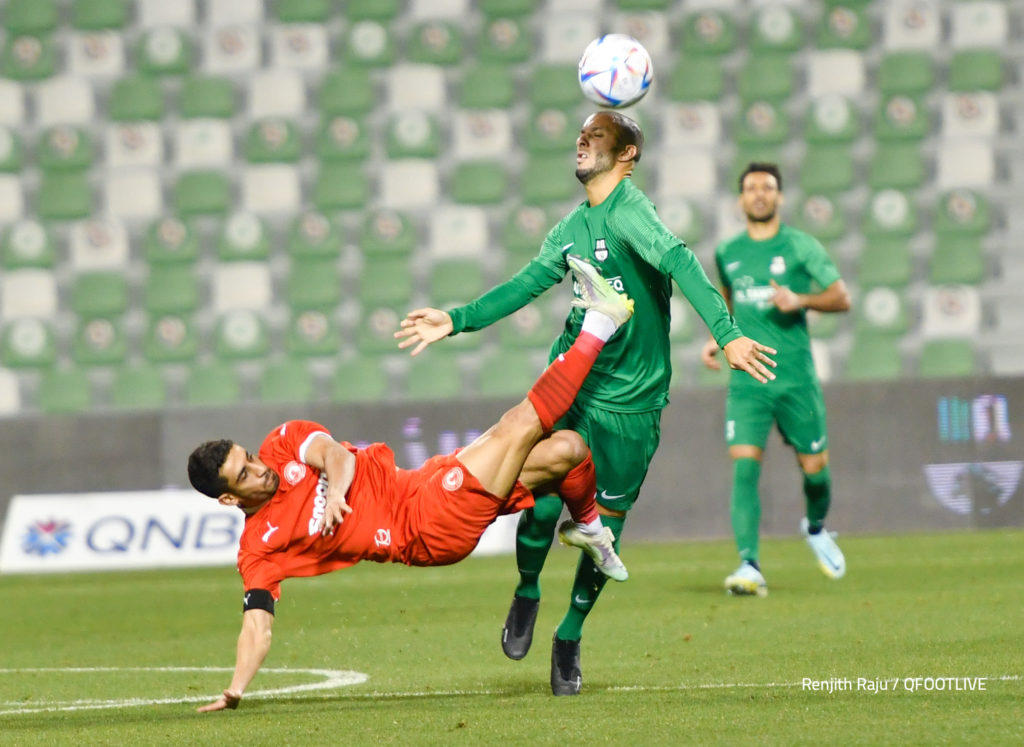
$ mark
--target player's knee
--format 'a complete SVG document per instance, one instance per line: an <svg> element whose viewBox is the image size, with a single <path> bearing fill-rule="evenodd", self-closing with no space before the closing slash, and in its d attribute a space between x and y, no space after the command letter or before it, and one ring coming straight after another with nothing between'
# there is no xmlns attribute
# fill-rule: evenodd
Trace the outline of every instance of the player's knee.
<svg viewBox="0 0 1024 747"><path fill-rule="evenodd" d="M580 435L574 431L562 430L553 433L550 439L552 454L552 460L563 466L566 473L586 460L590 454L590 450Z"/></svg>

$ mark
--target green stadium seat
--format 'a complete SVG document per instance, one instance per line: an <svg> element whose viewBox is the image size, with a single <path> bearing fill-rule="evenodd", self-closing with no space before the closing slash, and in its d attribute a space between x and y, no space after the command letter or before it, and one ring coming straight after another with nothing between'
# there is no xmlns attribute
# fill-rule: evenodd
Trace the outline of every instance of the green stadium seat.
<svg viewBox="0 0 1024 747"><path fill-rule="evenodd" d="M779 55L752 56L743 64L738 73L737 88L741 100L756 100L760 99L776 101L786 99L792 94L794 87L794 76L792 62L788 56Z"/></svg>
<svg viewBox="0 0 1024 747"><path fill-rule="evenodd" d="M325 211L364 208L369 199L369 184L362 163L329 162L321 165L313 189L313 203L319 209Z"/></svg>
<svg viewBox="0 0 1024 747"><path fill-rule="evenodd" d="M957 234L979 236L988 232L991 225L991 207L988 198L978 191L966 189L953 189L942 194L938 201L938 209L935 219L935 230L937 235L946 236Z"/></svg>
<svg viewBox="0 0 1024 747"><path fill-rule="evenodd" d="M193 324L188 316L173 314L152 314L149 319L143 346L143 354L147 360L156 363L188 362L195 359L198 351L198 340Z"/></svg>
<svg viewBox="0 0 1024 747"><path fill-rule="evenodd" d="M74 0L71 15L71 24L75 29L91 31L109 29L121 29L126 25L128 10L126 0Z"/></svg>
<svg viewBox="0 0 1024 747"><path fill-rule="evenodd" d="M263 369L259 383L259 397L262 402L277 404L310 402L315 399L316 388L313 375L304 360L285 360L270 363Z"/></svg>
<svg viewBox="0 0 1024 747"><path fill-rule="evenodd" d="M79 369L61 369L45 371L40 380L36 400L37 405L42 412L52 414L71 414L86 411L92 406L93 396L91 383L87 373Z"/></svg>
<svg viewBox="0 0 1024 747"><path fill-rule="evenodd" d="M900 189L915 189L921 186L925 178L925 166L923 157L918 144L893 144L879 143L869 165L868 184L874 190L889 188Z"/></svg>
<svg viewBox="0 0 1024 747"><path fill-rule="evenodd" d="M385 67L394 63L396 56L395 42L390 29L375 19L366 19L354 23L348 30L343 45L343 61L346 65L368 67Z"/></svg>
<svg viewBox="0 0 1024 747"><path fill-rule="evenodd" d="M898 339L886 336L858 335L854 340L846 363L845 378L850 381L890 380L899 378L903 371L903 361L898 345Z"/></svg>
<svg viewBox="0 0 1024 747"><path fill-rule="evenodd" d="M883 96L876 111L874 122L875 138L882 143L905 141L920 141L928 135L931 129L930 116L923 96L916 96L900 93Z"/></svg>
<svg viewBox="0 0 1024 747"><path fill-rule="evenodd" d="M83 172L49 172L43 173L37 199L37 212L40 217L49 220L70 220L86 218L93 213L92 191L89 185L87 175Z"/></svg>
<svg viewBox="0 0 1024 747"><path fill-rule="evenodd" d="M909 328L909 317L905 295L900 289L876 285L865 292L856 307L855 320L857 332L876 336L889 335L897 337L906 333Z"/></svg>
<svg viewBox="0 0 1024 747"><path fill-rule="evenodd" d="M215 336L215 349L218 356L223 359L248 359L264 357L269 351L269 334L266 323L260 315L250 310L235 310L223 314L218 321Z"/></svg>
<svg viewBox="0 0 1024 747"><path fill-rule="evenodd" d="M429 283L429 293L432 304L443 308L450 305L457 305L473 300L484 291L484 273L480 262L475 259L445 259L434 262L430 270Z"/></svg>
<svg viewBox="0 0 1024 747"><path fill-rule="evenodd" d="M52 324L44 320L32 318L18 318L10 321L4 325L0 346L0 359L5 367L14 369L33 368L49 368L53 366L57 356L55 335Z"/></svg>
<svg viewBox="0 0 1024 747"><path fill-rule="evenodd" d="M400 0L348 0L345 5L345 15L351 20L364 20L368 19L380 21L388 21L394 19L398 14L403 4Z"/></svg>
<svg viewBox="0 0 1024 747"><path fill-rule="evenodd" d="M1002 55L999 51L986 49L970 49L954 52L949 62L948 87L950 91L959 92L986 91L1000 91L1005 80Z"/></svg>
<svg viewBox="0 0 1024 747"><path fill-rule="evenodd" d="M539 0L479 0L480 9L488 18L501 17L518 17L528 15L536 9ZM656 2L661 0L639 0L643 2Z"/></svg>
<svg viewBox="0 0 1024 747"><path fill-rule="evenodd" d="M501 349L483 360L478 379L477 393L486 397L522 397L532 386L541 372L542 368L528 350L509 350Z"/></svg>
<svg viewBox="0 0 1024 747"><path fill-rule="evenodd" d="M365 215L360 236L360 245L364 255L368 257L379 255L408 256L416 246L417 236L415 226L409 216L391 210L378 210Z"/></svg>
<svg viewBox="0 0 1024 747"><path fill-rule="evenodd" d="M278 21L282 23L324 23L330 18L332 7L331 0L278 0L275 10Z"/></svg>
<svg viewBox="0 0 1024 747"><path fill-rule="evenodd" d="M204 170L181 173L174 187L174 201L175 211L181 216L210 215L222 215L230 209L232 202L231 185L226 174L215 171Z"/></svg>
<svg viewBox="0 0 1024 747"><path fill-rule="evenodd" d="M360 278L359 294L360 302L365 306L375 306L383 304L407 304L411 298L413 290L413 278L408 261L405 256L389 256L366 257ZM431 299L431 303L437 304L436 299Z"/></svg>
<svg viewBox="0 0 1024 747"><path fill-rule="evenodd" d="M924 378L963 378L975 375L978 371L977 356L969 339L936 339L924 341L918 362L918 375Z"/></svg>
<svg viewBox="0 0 1024 747"><path fill-rule="evenodd" d="M218 361L203 364L193 367L190 371L185 384L184 397L188 405L205 407L232 404L242 400L242 384L237 372L232 364Z"/></svg>
<svg viewBox="0 0 1024 747"><path fill-rule="evenodd" d="M760 145L776 146L785 142L789 134L789 120L785 108L770 101L758 100L742 104L738 119L735 137L738 143L745 147Z"/></svg>
<svg viewBox="0 0 1024 747"><path fill-rule="evenodd" d="M62 125L50 128L43 133L37 147L37 163L43 170L50 171L81 170L89 168L92 164L94 156L94 149L91 136L86 129Z"/></svg>
<svg viewBox="0 0 1024 747"><path fill-rule="evenodd" d="M55 30L58 22L58 9L56 0L9 0L3 16L3 24L8 33L12 35L51 32Z"/></svg>
<svg viewBox="0 0 1024 747"><path fill-rule="evenodd" d="M119 364L124 361L126 353L126 343L122 325L118 318L96 317L89 319L84 319L79 322L72 344L72 357L76 364L84 366Z"/></svg>
<svg viewBox="0 0 1024 747"><path fill-rule="evenodd" d="M749 45L752 52L758 55L774 53L789 54L797 51L803 43L803 17L795 9L781 4L773 4L758 8L755 14L749 30Z"/></svg>
<svg viewBox="0 0 1024 747"><path fill-rule="evenodd" d="M31 219L26 219L18 222L6 229L0 241L0 265L7 271L23 268L52 268L57 260L53 238L47 227Z"/></svg>
<svg viewBox="0 0 1024 747"><path fill-rule="evenodd" d="M20 136L9 128L0 126L0 172L11 173L15 173L20 172L22 165L22 156L23 150Z"/></svg>
<svg viewBox="0 0 1024 747"><path fill-rule="evenodd" d="M481 63L466 71L461 82L459 101L460 108L466 109L509 108L517 99L517 87L512 68L504 64L492 63Z"/></svg>
<svg viewBox="0 0 1024 747"><path fill-rule="evenodd" d="M246 140L245 151L247 160L252 163L296 163L302 154L302 149L299 130L294 122L278 118L270 118L251 124Z"/></svg>
<svg viewBox="0 0 1024 747"><path fill-rule="evenodd" d="M554 224L543 207L536 205L520 205L509 211L502 229L501 242L508 253L517 257L533 257L538 253L547 234Z"/></svg>
<svg viewBox="0 0 1024 747"><path fill-rule="evenodd" d="M705 237L705 222L700 206L693 201L683 198L675 198L665 201L659 201L658 208L659 215L664 223L675 235L679 237L691 248L700 243Z"/></svg>
<svg viewBox="0 0 1024 747"><path fill-rule="evenodd" d="M502 163L497 161L468 161L456 164L452 176L451 198L457 203L472 204L495 204L501 202L509 193L509 180Z"/></svg>
<svg viewBox="0 0 1024 747"><path fill-rule="evenodd" d="M224 261L266 260L270 254L270 241L269 230L264 220L254 214L241 212L233 215L224 223L217 241L217 257Z"/></svg>
<svg viewBox="0 0 1024 747"><path fill-rule="evenodd" d="M533 67L529 80L528 91L529 102L534 110L549 108L574 108L579 105L581 95L578 83L578 71L576 67L562 64L540 63Z"/></svg>
<svg viewBox="0 0 1024 747"><path fill-rule="evenodd" d="M811 310L807 314L807 319L808 331L811 338L824 340L834 338L836 335L841 325L841 315L834 313L823 313Z"/></svg>
<svg viewBox="0 0 1024 747"><path fill-rule="evenodd" d="M437 20L430 20L418 24L411 32L407 54L410 61L417 63L448 66L458 64L463 58L464 53L461 28L454 23Z"/></svg>
<svg viewBox="0 0 1024 747"><path fill-rule="evenodd" d="M325 75L321 85L318 99L320 111L326 116L347 115L356 117L367 114L374 106L377 100L377 95L372 78L367 70L353 67L333 70Z"/></svg>
<svg viewBox="0 0 1024 747"><path fill-rule="evenodd" d="M733 51L736 47L737 41L736 24L728 14L709 8L688 15L683 19L682 32L682 49L695 56L721 56Z"/></svg>
<svg viewBox="0 0 1024 747"><path fill-rule="evenodd" d="M805 196L800 203L795 218L795 224L799 229L811 234L821 241L829 241L839 239L846 233L847 225L845 210L837 198L827 194L813 193Z"/></svg>
<svg viewBox="0 0 1024 747"><path fill-rule="evenodd" d="M429 112L409 110L391 116L388 127L387 142L387 154L391 159L412 158L435 158L440 153L440 141L439 126L435 118Z"/></svg>
<svg viewBox="0 0 1024 747"><path fill-rule="evenodd" d="M879 64L878 75L878 86L883 95L899 94L914 95L924 94L931 89L935 81L934 59L929 53L921 51L901 51L885 53Z"/></svg>
<svg viewBox="0 0 1024 747"><path fill-rule="evenodd" d="M336 367L332 381L332 400L337 403L352 403L386 399L391 390L387 374L382 364L381 359L375 356L361 356L341 363Z"/></svg>
<svg viewBox="0 0 1024 747"><path fill-rule="evenodd" d="M369 157L371 145L370 130L366 122L346 114L335 114L321 120L316 139L316 156L322 161L364 161Z"/></svg>
<svg viewBox="0 0 1024 747"><path fill-rule="evenodd" d="M149 272L144 288L144 304L146 309L153 314L171 314L188 312L196 310L200 303L199 285L196 273L191 265L154 265L149 268Z"/></svg>
<svg viewBox="0 0 1024 747"><path fill-rule="evenodd" d="M987 273L985 259L981 244L980 237L967 235L946 234L937 234L935 247L929 261L929 280L933 285L954 284L976 284L985 279Z"/></svg>
<svg viewBox="0 0 1024 747"><path fill-rule="evenodd" d="M164 27L147 31L140 37L136 50L137 64L140 71L149 75L181 75L189 70L192 53L192 42L183 30Z"/></svg>
<svg viewBox="0 0 1024 747"><path fill-rule="evenodd" d="M526 355L528 351L546 351L562 330L563 320L552 313L550 306L541 299L521 308L499 323L497 327L501 349L513 351L520 356Z"/></svg>
<svg viewBox="0 0 1024 747"><path fill-rule="evenodd" d="M342 235L336 222L323 213L312 209L298 216L292 221L289 231L287 244L289 254L293 257L324 257L335 258L339 257L342 249Z"/></svg>
<svg viewBox="0 0 1024 747"><path fill-rule="evenodd" d="M332 308L341 301L341 288L336 258L304 257L293 257L286 285L285 298L291 308L296 310Z"/></svg>
<svg viewBox="0 0 1024 747"><path fill-rule="evenodd" d="M167 404L167 386L160 368L149 365L123 366L117 370L112 386L111 401L115 408L138 410L143 409L159 409Z"/></svg>
<svg viewBox="0 0 1024 747"><path fill-rule="evenodd" d="M800 172L800 186L805 193L830 193L847 190L852 187L854 179L854 167L852 154L849 148L843 145L813 145L808 147Z"/></svg>
<svg viewBox="0 0 1024 747"><path fill-rule="evenodd" d="M918 226L916 206L908 192L892 189L883 189L873 193L867 206L861 231L870 239L886 236L908 238L916 231Z"/></svg>
<svg viewBox="0 0 1024 747"><path fill-rule="evenodd" d="M126 279L123 273L113 272L89 272L77 276L72 283L71 292L71 308L77 315L86 316L112 315L124 313L128 306L128 291Z"/></svg>
<svg viewBox="0 0 1024 747"><path fill-rule="evenodd" d="M429 400L452 399L465 394L466 389L457 355L440 350L431 348L413 359L406 374L404 392L406 397L413 400Z"/></svg>
<svg viewBox="0 0 1024 747"><path fill-rule="evenodd" d="M849 99L839 95L827 95L812 101L810 114L806 121L804 135L807 142L819 144L839 143L850 143L860 134L860 125L855 107Z"/></svg>
<svg viewBox="0 0 1024 747"><path fill-rule="evenodd" d="M549 108L532 109L528 119L525 136L525 145L528 153L564 155L571 152L579 131L580 125L572 109Z"/></svg>
<svg viewBox="0 0 1024 747"><path fill-rule="evenodd" d="M885 286L897 288L905 287L911 279L913 267L909 250L906 240L902 238L892 238L879 237L868 240L858 259L859 265L857 280L862 289L878 286Z"/></svg>
<svg viewBox="0 0 1024 747"><path fill-rule="evenodd" d="M393 353L397 351L397 343L392 334L399 329L400 322L405 316L407 310L404 304L386 304L368 305L364 303L361 317L356 330L356 344L361 354L376 355L386 353Z"/></svg>
<svg viewBox="0 0 1024 747"><path fill-rule="evenodd" d="M4 76L13 80L27 82L36 81L51 77L56 72L56 54L52 34L22 34L9 36L4 42L2 54L0 54L0 71Z"/></svg>
<svg viewBox="0 0 1024 747"><path fill-rule="evenodd" d="M114 83L110 95L109 110L110 118L116 122L159 120L163 117L165 110L164 98L159 82L150 76L136 75L117 79Z"/></svg>
<svg viewBox="0 0 1024 747"><path fill-rule="evenodd" d="M179 111L182 118L188 119L197 118L209 118L224 119L232 117L235 112L235 94L233 85L230 79L220 76L187 76L182 83L180 95Z"/></svg>
<svg viewBox="0 0 1024 747"><path fill-rule="evenodd" d="M147 227L143 240L143 251L146 261L151 264L163 264L192 263L197 259L199 252L198 240L191 222L172 216L168 216L155 221Z"/></svg>
<svg viewBox="0 0 1024 747"><path fill-rule="evenodd" d="M849 3L827 5L818 31L817 42L818 49L828 49L843 48L865 50L870 46L873 40L872 28L865 8Z"/></svg>
<svg viewBox="0 0 1024 747"><path fill-rule="evenodd" d="M699 57L687 56L680 57L668 75L668 97L672 100L682 102L707 101L719 101L725 92L723 71L720 62L712 57Z"/></svg>
<svg viewBox="0 0 1024 747"><path fill-rule="evenodd" d="M568 162L546 156L529 156L522 177L522 198L525 203L545 205L569 200L578 195L578 183Z"/></svg>
<svg viewBox="0 0 1024 747"><path fill-rule="evenodd" d="M497 17L491 17L487 19L477 44L477 53L481 63L492 63L515 64L527 62L532 54L533 46L529 24L522 19L509 17L506 13Z"/></svg>
<svg viewBox="0 0 1024 747"><path fill-rule="evenodd" d="M339 352L340 335L337 324L329 311L320 309L293 310L286 333L285 348L290 355L332 357Z"/></svg>

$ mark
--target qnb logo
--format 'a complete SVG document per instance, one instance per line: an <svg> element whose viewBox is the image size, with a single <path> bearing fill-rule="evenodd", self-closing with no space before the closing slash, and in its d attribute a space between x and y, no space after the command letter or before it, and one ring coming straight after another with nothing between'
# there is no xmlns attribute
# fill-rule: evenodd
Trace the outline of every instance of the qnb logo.
<svg viewBox="0 0 1024 747"><path fill-rule="evenodd" d="M328 486L326 474L321 474L316 487L313 504L313 511L308 523L308 535L313 536L319 533L323 521L325 516L326 496Z"/></svg>
<svg viewBox="0 0 1024 747"><path fill-rule="evenodd" d="M377 547L391 547L391 534L389 529L380 528L376 530L374 537L374 542Z"/></svg>
<svg viewBox="0 0 1024 747"><path fill-rule="evenodd" d="M1009 443L1012 439L1008 409L1008 399L1002 395L984 394L970 399L955 397L939 397L937 405L937 424L940 441L950 443L964 443L972 441L979 444L1002 443Z"/></svg>
<svg viewBox="0 0 1024 747"><path fill-rule="evenodd" d="M28 527L22 541L22 548L25 553L31 555L38 555L42 557L59 554L66 549L72 535L70 522L51 519L47 521L38 521Z"/></svg>

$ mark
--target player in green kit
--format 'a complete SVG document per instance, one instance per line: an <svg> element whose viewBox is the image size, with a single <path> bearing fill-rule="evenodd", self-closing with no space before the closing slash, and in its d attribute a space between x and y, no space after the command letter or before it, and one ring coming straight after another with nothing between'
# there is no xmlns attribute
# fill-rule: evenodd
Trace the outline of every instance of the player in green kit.
<svg viewBox="0 0 1024 747"><path fill-rule="evenodd" d="M776 378L766 385L749 386L747 377L732 375L727 398L725 436L733 463L731 520L742 565L724 581L727 590L734 594L765 596L768 589L757 558L761 509L758 488L762 457L771 426L775 422L786 442L794 447L802 473L806 512L800 528L826 576L837 579L844 575L846 566L843 554L823 524L832 498L824 397L813 363L805 311L840 312L850 309L850 297L842 278L823 246L814 237L781 223L778 211L782 201L782 178L775 163L750 163L739 179L740 203L746 217L747 230L717 246L715 258L727 302L742 328L778 350ZM716 340L709 340L701 353L704 364L718 369Z"/></svg>
<svg viewBox="0 0 1024 747"><path fill-rule="evenodd" d="M603 111L586 118L577 141L576 174L588 197L549 232L537 256L513 277L464 306L445 312L430 308L411 311L397 334L403 348L414 346L413 355L447 335L478 330L508 316L562 280L568 272L567 254L579 255L594 264L617 291L627 293L635 300L634 320L608 341L568 414L558 426L579 432L591 449L597 477L597 501L603 524L612 528L617 547L627 512L636 500L660 438L660 413L667 403L670 376L669 303L673 281L683 291L725 353L730 366L761 382L771 379L772 349L741 335L720 295L690 250L661 223L650 200L628 179L644 148L640 126L619 112ZM512 659L522 659L530 647L540 596L539 578L562 507L560 500L541 500L522 515L517 533L517 560L520 578L502 634L503 651ZM555 633L552 649L551 689L556 695L576 695L581 688L580 645L583 624L604 585L604 577L587 557L581 557L570 596L570 608ZM566 351L580 328L582 315L574 309L550 352L552 360Z"/></svg>

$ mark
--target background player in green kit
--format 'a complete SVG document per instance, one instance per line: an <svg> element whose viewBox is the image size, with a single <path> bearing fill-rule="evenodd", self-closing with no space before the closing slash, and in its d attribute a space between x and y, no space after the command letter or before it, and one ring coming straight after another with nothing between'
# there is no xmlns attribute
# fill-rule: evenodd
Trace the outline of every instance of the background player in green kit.
<svg viewBox="0 0 1024 747"><path fill-rule="evenodd" d="M771 378L772 349L741 335L723 300L690 250L661 223L650 200L628 178L642 153L643 136L638 124L620 113L604 111L587 117L576 143L576 177L585 187L587 198L549 232L537 256L509 280L466 305L445 312L430 308L413 310L402 323L400 348L414 346L413 355L449 334L479 330L515 312L565 277L567 252L587 258L618 291L628 293L635 302L634 321L609 340L560 427L578 431L591 449L597 474L597 501L604 525L611 527L618 544L626 514L637 498L660 437L660 413L667 403L670 376L669 301L674 280L706 324L732 367L761 382ZM562 507L559 499L543 500L522 515L517 534L517 557L520 579L503 631L502 648L509 658L522 659L530 647L540 596L539 578ZM582 687L579 656L582 626L605 582L589 558L581 557L571 593L569 610L556 631L552 649L551 685L555 695L576 695ZM553 359L565 352L580 328L582 316L574 309L550 352Z"/></svg>
<svg viewBox="0 0 1024 747"><path fill-rule="evenodd" d="M800 527L826 576L839 579L845 572L845 557L823 526L831 498L825 404L814 366L806 322L806 309L835 313L850 309L850 295L825 249L814 237L781 223L778 210L782 200L782 179L776 164L751 162L740 177L740 205L746 216L747 230L717 246L715 258L727 302L742 328L778 350L776 379L763 386L749 386L747 377L731 375L727 402L725 435L733 465L731 520L742 565L724 581L728 592L765 596L767 587L759 566L758 545L761 510L758 488L763 452L773 421L787 442L795 448L802 473L807 512ZM712 338L701 352L705 365L718 369L717 344ZM812 292L813 284L825 290Z"/></svg>

